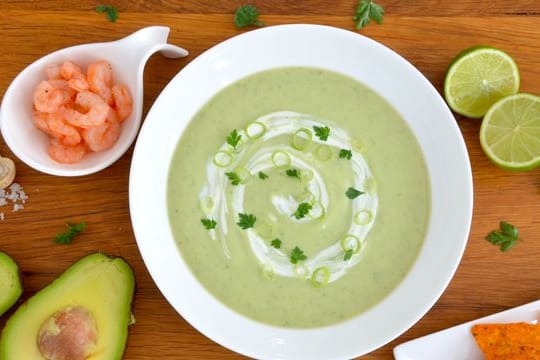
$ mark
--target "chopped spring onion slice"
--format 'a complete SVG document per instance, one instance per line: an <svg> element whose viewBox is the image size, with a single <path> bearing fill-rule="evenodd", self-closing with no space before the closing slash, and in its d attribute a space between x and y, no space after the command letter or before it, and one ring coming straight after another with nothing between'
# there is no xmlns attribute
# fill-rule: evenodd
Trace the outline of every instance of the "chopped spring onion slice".
<svg viewBox="0 0 540 360"><path fill-rule="evenodd" d="M369 224L372 220L373 215L371 211L369 210L361 210L355 214L354 219L354 223L358 225L365 225Z"/></svg>
<svg viewBox="0 0 540 360"><path fill-rule="evenodd" d="M310 130L306 128L301 128L294 133L292 139L292 147L297 150L302 151L306 150L309 146L312 141L313 134L312 134L311 130Z"/></svg>
<svg viewBox="0 0 540 360"><path fill-rule="evenodd" d="M326 285L329 281L330 273L328 268L326 267L318 267L313 273L311 277L311 282L314 287L319 288L320 288Z"/></svg>
<svg viewBox="0 0 540 360"><path fill-rule="evenodd" d="M245 184L252 176L251 172L246 168L241 166L239 167L237 167L234 171L238 176L240 179L242 184Z"/></svg>
<svg viewBox="0 0 540 360"><path fill-rule="evenodd" d="M309 276L309 270L305 264L301 263L297 263L294 267L293 271L298 278L305 278Z"/></svg>
<svg viewBox="0 0 540 360"><path fill-rule="evenodd" d="M206 214L210 214L213 210L215 204L213 198L209 196L200 199L200 204L202 211Z"/></svg>
<svg viewBox="0 0 540 360"><path fill-rule="evenodd" d="M346 251L350 249L353 250L354 253L358 253L360 250L361 246L361 242L359 238L351 234L347 234L341 241L341 246L344 251Z"/></svg>
<svg viewBox="0 0 540 360"><path fill-rule="evenodd" d="M273 268L270 264L266 264L262 269L262 273L265 278L269 280L274 280L276 276L275 270Z"/></svg>
<svg viewBox="0 0 540 360"><path fill-rule="evenodd" d="M255 229L258 235L265 239L268 239L275 238L276 234L276 229L275 225L267 222L265 222L260 225L256 226L256 228Z"/></svg>
<svg viewBox="0 0 540 360"><path fill-rule="evenodd" d="M275 167L278 168L284 168L290 166L291 162L291 158L289 154L287 152L281 151L277 150L279 151L275 151L272 155L272 161Z"/></svg>
<svg viewBox="0 0 540 360"><path fill-rule="evenodd" d="M364 184L364 188L367 193L372 194L376 193L377 191L377 185L374 179L373 178L369 178L365 180Z"/></svg>
<svg viewBox="0 0 540 360"><path fill-rule="evenodd" d="M311 202L311 201L314 197L314 195L307 187L303 190L293 195L293 198L298 202Z"/></svg>
<svg viewBox="0 0 540 360"><path fill-rule="evenodd" d="M321 219L325 217L325 209L321 202L317 200L315 200L311 203L312 207L309 213L309 216L314 219Z"/></svg>
<svg viewBox="0 0 540 360"><path fill-rule="evenodd" d="M329 146L325 145L320 145L315 151L315 155L318 159L322 161L326 161L330 159L332 156L332 150Z"/></svg>
<svg viewBox="0 0 540 360"><path fill-rule="evenodd" d="M229 166L232 162L233 158L233 155L228 151L221 150L217 152L216 152L213 158L213 164L218 167L225 167Z"/></svg>
<svg viewBox="0 0 540 360"><path fill-rule="evenodd" d="M308 169L301 169L300 172L300 178L302 182L307 182L311 181L314 177L314 173L312 170Z"/></svg>
<svg viewBox="0 0 540 360"><path fill-rule="evenodd" d="M260 122L253 122L247 126L245 130L246 136L250 139L257 139L263 136L267 130L267 129L266 125Z"/></svg>

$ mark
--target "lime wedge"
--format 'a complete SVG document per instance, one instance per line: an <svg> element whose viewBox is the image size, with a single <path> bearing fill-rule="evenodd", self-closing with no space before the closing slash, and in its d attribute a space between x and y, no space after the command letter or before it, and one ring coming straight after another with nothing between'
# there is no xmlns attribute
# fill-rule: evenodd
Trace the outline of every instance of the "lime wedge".
<svg viewBox="0 0 540 360"><path fill-rule="evenodd" d="M514 171L524 171L532 169L540 165L540 97L534 95L521 93L504 98L492 106L483 119L480 130L480 141L483 149L490 160L503 169Z"/></svg>
<svg viewBox="0 0 540 360"><path fill-rule="evenodd" d="M503 97L515 94L519 91L520 79L518 68L514 60L506 53L496 48L481 46L467 49L456 56L450 65L445 78L444 89L444 96L450 108L459 114L472 118L480 118L485 115L491 106Z"/></svg>

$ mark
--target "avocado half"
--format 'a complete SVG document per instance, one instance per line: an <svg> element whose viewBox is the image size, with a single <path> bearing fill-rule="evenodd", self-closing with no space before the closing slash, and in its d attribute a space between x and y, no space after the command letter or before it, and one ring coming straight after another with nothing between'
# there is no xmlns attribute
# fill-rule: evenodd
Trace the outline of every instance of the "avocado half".
<svg viewBox="0 0 540 360"><path fill-rule="evenodd" d="M5 360L81 359L106 360L121 359L127 342L128 328L131 322L131 309L135 286L134 274L128 263L121 258L108 256L101 253L95 253L84 257L76 262L50 284L41 290L19 307L7 322L0 338L0 359ZM82 342L84 349L80 349L80 345L74 345Z"/></svg>
<svg viewBox="0 0 540 360"><path fill-rule="evenodd" d="M0 251L0 316L4 314L7 310L13 306L23 292L19 269L17 264L10 256L5 253Z"/></svg>

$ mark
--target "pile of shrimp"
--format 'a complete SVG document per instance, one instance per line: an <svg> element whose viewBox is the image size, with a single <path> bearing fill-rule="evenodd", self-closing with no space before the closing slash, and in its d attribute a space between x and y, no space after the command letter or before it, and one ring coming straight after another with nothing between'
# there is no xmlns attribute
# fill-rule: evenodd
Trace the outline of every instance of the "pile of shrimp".
<svg viewBox="0 0 540 360"><path fill-rule="evenodd" d="M48 154L54 160L60 163L77 163L89 152L95 152L108 149L114 145L120 134L122 122L132 113L132 98L128 87L124 85L113 84L113 73L111 65L107 61L99 60L89 65L85 74L79 66L70 61L66 61L61 64L54 64L47 66L46 71L48 79L40 82L35 90L33 97L34 112L33 119L34 126L49 135L50 139Z"/></svg>

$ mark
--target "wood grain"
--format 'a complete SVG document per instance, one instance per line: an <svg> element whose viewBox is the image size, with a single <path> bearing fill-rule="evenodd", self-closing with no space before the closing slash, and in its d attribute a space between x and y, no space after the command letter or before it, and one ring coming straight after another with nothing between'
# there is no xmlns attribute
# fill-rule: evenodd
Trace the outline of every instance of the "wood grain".
<svg viewBox="0 0 540 360"><path fill-rule="evenodd" d="M134 268L137 279L137 290L134 308L137 323L131 330L125 359L230 359L242 357L214 343L199 333L176 314L157 289L148 274L137 249L129 218L128 181L132 149L110 167L96 174L78 178L61 178L38 173L15 158L0 138L0 154L14 158L18 169L17 181L23 185L29 196L25 209L17 214L1 207L7 218L0 223L0 249L11 253L23 270L25 289L23 300L48 283L77 258L97 250L125 257ZM456 117L465 139L471 160L475 190L473 222L466 251L454 278L435 306L413 327L391 343L363 357L367 359L391 359L393 346L411 339L540 298L540 172L508 173L493 166L483 154L478 141L479 121ZM243 0L211 2L202 0L167 1L115 1L121 16L114 25L93 10L97 3L93 1L28 1L16 0L2 3L0 50L0 94L4 93L12 80L25 66L46 53L73 44L117 39L147 25L161 24L171 27L170 42L188 48L190 57L180 60L170 60L157 56L152 57L146 67L144 106L145 113L168 81L184 66L209 47L242 32L232 25L232 12ZM489 44L507 50L516 60L521 70L523 91L540 94L540 1L467 0L457 1L436 0L380 1L387 13L383 25L371 24L360 32L395 50L416 66L440 91L448 64L453 56L466 47L477 44ZM301 22L330 25L353 30L352 13L356 2L351 0L268 0L254 2L262 12L261 20L270 25ZM523 240L508 253L501 253L484 240L484 236L498 225L499 220L507 220L519 228ZM71 246L59 246L52 243L53 236L62 230L66 221L78 221L87 220L88 229ZM9 313L0 319L0 329L4 323Z"/></svg>

